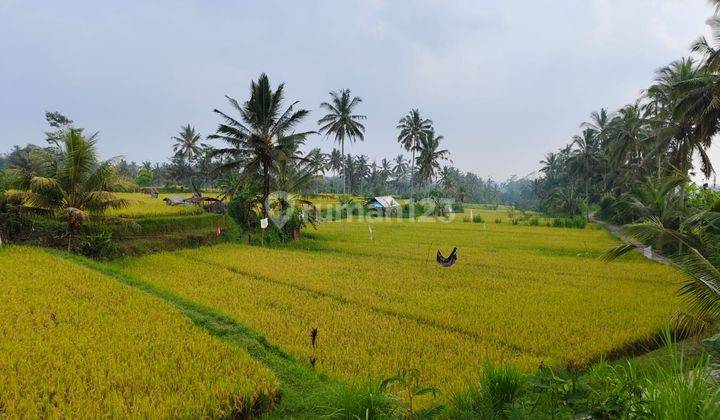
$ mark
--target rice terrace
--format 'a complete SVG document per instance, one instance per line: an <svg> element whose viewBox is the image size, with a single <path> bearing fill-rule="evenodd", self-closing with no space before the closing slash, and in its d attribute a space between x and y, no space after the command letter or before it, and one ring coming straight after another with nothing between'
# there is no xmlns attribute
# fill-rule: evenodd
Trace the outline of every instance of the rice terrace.
<svg viewBox="0 0 720 420"><path fill-rule="evenodd" d="M560 6L529 6L532 16L507 5L409 2L366 4L283 5L288 13L276 21L265 4L227 4L225 13L196 2L174 6L163 19L150 5L46 4L47 10L0 2L0 35L10 31L34 50L56 51L68 36L25 25L53 14L49 27L75 19L69 11L88 21L87 34L68 55L97 54L98 69L73 69L69 75L53 53L36 73L27 71L24 54L8 48L9 66L0 66L0 85L13 95L15 83L27 90L26 100L0 107L8 131L0 136L0 419L11 418L645 419L720 419L720 191L715 182L720 89L720 1L698 5L662 0L658 4L642 1L642 6L612 0L578 11L578 23L556 21ZM467 60L475 54L491 57L506 41L490 46L471 28L492 19L492 36L510 36L538 16L577 34L580 44L597 48L596 65L628 66L627 52L644 74L589 70L578 79L546 70L550 57L512 57L515 67L536 69L538 79L521 90ZM588 66L560 36L542 33L534 35L541 52L563 44L568 66ZM647 49L640 57L612 35L606 41L618 54L597 47L597 33L620 34ZM668 26L662 48L633 19ZM378 56L377 66L362 74L346 66L366 55ZM328 48L320 60L297 54L311 50L319 35ZM533 109L505 108L505 99L524 95ZM330 47L357 41L356 59ZM348 29L330 24L324 13L346 16ZM326 55L340 70L316 75ZM709 35L676 47L688 34L701 35L706 17ZM173 50L190 59L181 67L165 53ZM422 35L406 23L410 22L433 22ZM527 75L513 67L502 76L521 81ZM231 47L247 51L242 60L222 52ZM116 47L109 56L94 44L100 40ZM262 53L270 48L283 59L281 65ZM164 44L149 51L140 38ZM204 31L202 36L186 30L191 23ZM612 108L592 108L606 100ZM88 22L103 15L101 26Z"/></svg>

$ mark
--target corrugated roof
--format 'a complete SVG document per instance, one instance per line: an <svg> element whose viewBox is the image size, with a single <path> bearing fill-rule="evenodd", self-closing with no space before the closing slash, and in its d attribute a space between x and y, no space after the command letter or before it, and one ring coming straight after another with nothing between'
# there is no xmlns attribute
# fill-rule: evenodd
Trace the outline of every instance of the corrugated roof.
<svg viewBox="0 0 720 420"><path fill-rule="evenodd" d="M380 204L383 208L392 208L399 207L399 203L391 196L377 196L373 198L373 200Z"/></svg>

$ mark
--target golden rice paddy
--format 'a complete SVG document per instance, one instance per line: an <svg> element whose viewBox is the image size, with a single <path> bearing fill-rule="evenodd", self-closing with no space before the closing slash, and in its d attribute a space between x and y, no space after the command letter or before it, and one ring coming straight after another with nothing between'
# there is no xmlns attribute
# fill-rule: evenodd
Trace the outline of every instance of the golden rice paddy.
<svg viewBox="0 0 720 420"><path fill-rule="evenodd" d="M0 417L19 418L82 418L91 413L94 418L140 417L155 418L227 417L249 412L254 408L267 409L278 393L278 382L272 373L241 350L226 344L196 326L181 313L160 300L108 277L42 250L18 247L0 248L0 392Z"/></svg>
<svg viewBox="0 0 720 420"><path fill-rule="evenodd" d="M491 220L486 223L409 222L345 221L323 223L311 238L284 248L264 248L230 244L124 260L115 266L129 275L147 281L164 290L215 309L255 329L303 361L316 354L318 368L349 382L392 375L402 368L420 368L424 384L437 386L446 394L472 378L484 360L505 360L530 370L542 363L556 365L584 365L610 352L650 339L679 307L675 296L677 275L673 270L635 255L613 263L600 262L597 257L616 242L605 231L595 228L571 229L516 225L491 222L496 215L499 219L506 211L483 210ZM437 249L446 253L458 246L459 262L451 268L440 268L434 260ZM318 350L310 348L309 333L312 328L319 328Z"/></svg>
<svg viewBox="0 0 720 420"><path fill-rule="evenodd" d="M167 197L184 197L189 198L193 195L190 193L177 193L159 194L159 198L154 198L149 195L142 193L116 193L117 196L128 201L128 206L117 209L110 209L105 212L106 216L130 218L135 218L161 216L172 216L202 214L203 210L200 206L194 205L187 206L183 205L169 206L163 199Z"/></svg>

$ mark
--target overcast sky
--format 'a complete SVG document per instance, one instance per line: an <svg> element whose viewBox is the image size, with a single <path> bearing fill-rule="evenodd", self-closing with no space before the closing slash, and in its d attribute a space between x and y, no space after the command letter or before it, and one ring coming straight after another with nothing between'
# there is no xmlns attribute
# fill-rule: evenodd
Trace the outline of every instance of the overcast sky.
<svg viewBox="0 0 720 420"><path fill-rule="evenodd" d="M171 138L182 124L191 123L204 135L213 133L219 121L212 108L229 109L224 94L246 101L250 81L265 71L274 85L285 81L288 100L297 100L312 112L304 128L313 129L321 115L318 106L332 89L348 88L364 100L358 111L368 116L365 141L345 149L378 160L401 153L395 128L398 119L414 106L434 121L457 168L498 179L535 172L543 155L565 144L591 112L602 107L617 108L633 100L651 82L656 68L687 54L690 43L706 31L705 21L714 9L704 0L559 0L541 2L528 0L406 1L399 0L295 1L56 1L0 0L0 152L7 152L12 145L43 141L44 111L62 111L88 130L101 132L99 147L103 157L122 155L130 161L163 161L171 155ZM315 135L307 145L332 150L332 140Z"/></svg>

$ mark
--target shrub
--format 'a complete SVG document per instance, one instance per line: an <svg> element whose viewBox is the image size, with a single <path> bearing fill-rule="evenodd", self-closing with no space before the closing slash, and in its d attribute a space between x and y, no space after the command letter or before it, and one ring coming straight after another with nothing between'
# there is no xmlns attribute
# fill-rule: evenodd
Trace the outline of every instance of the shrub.
<svg viewBox="0 0 720 420"><path fill-rule="evenodd" d="M583 216L575 216L573 217L557 217L553 219L552 224L553 227L566 228L571 228L584 229L587 225L587 219Z"/></svg>
<svg viewBox="0 0 720 420"><path fill-rule="evenodd" d="M257 212L257 202L253 199L249 197L238 196L232 199L228 204L228 214L239 226L248 229L259 226L260 221L260 217Z"/></svg>
<svg viewBox="0 0 720 420"><path fill-rule="evenodd" d="M538 217L534 217L530 219L529 218L528 224L531 226L539 226L540 222Z"/></svg>
<svg viewBox="0 0 720 420"><path fill-rule="evenodd" d="M587 225L587 221L585 217L583 216L575 216L573 219L572 223L572 227L580 229L584 229Z"/></svg>
<svg viewBox="0 0 720 420"><path fill-rule="evenodd" d="M112 234L109 232L101 232L94 235L83 236L75 243L73 252L83 255L90 258L99 259L109 259L118 255L119 251L113 240Z"/></svg>
<svg viewBox="0 0 720 420"><path fill-rule="evenodd" d="M452 396L452 408L448 414L448 418L504 418L504 412L519 398L523 395L527 382L527 376L514 366L503 362L499 366L495 366L487 361L476 383L471 383L465 391Z"/></svg>
<svg viewBox="0 0 720 420"><path fill-rule="evenodd" d="M345 419L390 419L395 418L395 413L398 402L388 394L382 381L378 381L368 380L363 383L344 386L338 386L329 397L330 402L329 405L322 405L318 406L318 414L323 417Z"/></svg>
<svg viewBox="0 0 720 420"><path fill-rule="evenodd" d="M494 222L497 224L501 224L502 222L503 221L499 218L496 218Z"/></svg>
<svg viewBox="0 0 720 420"><path fill-rule="evenodd" d="M401 206L401 215L403 218L418 217L424 215L429 209L424 205L416 202L412 204L405 204Z"/></svg>
<svg viewBox="0 0 720 420"><path fill-rule="evenodd" d="M149 187L153 179L153 175L152 171L142 168L138 172L138 173L134 181L138 186L143 187Z"/></svg>
<svg viewBox="0 0 720 420"><path fill-rule="evenodd" d="M484 223L485 221L483 217L479 214L474 214L471 220L469 217L465 220L475 223Z"/></svg>

